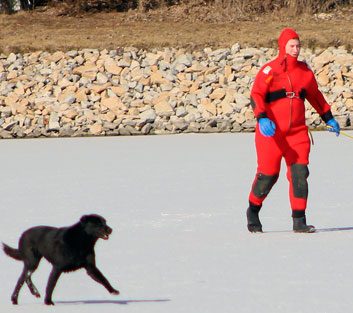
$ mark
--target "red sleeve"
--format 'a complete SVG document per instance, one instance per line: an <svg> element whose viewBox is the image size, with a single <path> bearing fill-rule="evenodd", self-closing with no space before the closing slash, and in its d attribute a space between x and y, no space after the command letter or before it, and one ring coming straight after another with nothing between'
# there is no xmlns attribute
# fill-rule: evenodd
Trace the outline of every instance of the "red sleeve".
<svg viewBox="0 0 353 313"><path fill-rule="evenodd" d="M313 107L319 114L324 121L326 122L332 118L333 117L330 108L330 106L326 101L324 97L320 91L319 91L317 82L312 71L310 69L311 76L311 80L309 86L307 91L306 89L306 98Z"/></svg>
<svg viewBox="0 0 353 313"><path fill-rule="evenodd" d="M251 103L255 116L258 120L262 117L267 117L266 110L266 105L265 98L268 91L270 83L272 79L272 68L268 65L262 68L257 75L254 82L251 92Z"/></svg>

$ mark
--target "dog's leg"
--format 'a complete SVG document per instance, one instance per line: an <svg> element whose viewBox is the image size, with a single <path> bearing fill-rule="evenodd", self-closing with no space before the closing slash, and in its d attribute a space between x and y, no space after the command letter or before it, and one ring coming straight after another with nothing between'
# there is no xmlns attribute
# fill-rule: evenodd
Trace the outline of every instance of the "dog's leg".
<svg viewBox="0 0 353 313"><path fill-rule="evenodd" d="M35 297L40 297L40 295L37 289L33 283L31 279L31 276L38 266L42 257L38 252L30 246L21 246L22 250L21 250L24 256L25 267L26 266L28 270L28 273L25 280L25 281L32 295L37 296Z"/></svg>
<svg viewBox="0 0 353 313"><path fill-rule="evenodd" d="M50 274L47 285L46 289L45 304L48 305L54 305L53 301L52 300L52 294L58 280L62 272L62 271L53 266L53 268Z"/></svg>
<svg viewBox="0 0 353 313"><path fill-rule="evenodd" d="M101 284L111 293L117 295L121 294L120 293L119 291L113 288L109 282L105 277L99 270L96 266L92 265L90 265L85 267L89 276L97 282Z"/></svg>
<svg viewBox="0 0 353 313"><path fill-rule="evenodd" d="M40 297L40 293L39 292L33 283L31 279L31 274L33 273L30 273L30 274L26 280L27 285L30 290L31 294L38 298Z"/></svg>
<svg viewBox="0 0 353 313"><path fill-rule="evenodd" d="M30 275L28 270L26 266L24 266L23 271L18 280L12 295L11 298L11 300L14 305L18 304L18 297L20 290L22 287L24 283L28 277L28 275Z"/></svg>

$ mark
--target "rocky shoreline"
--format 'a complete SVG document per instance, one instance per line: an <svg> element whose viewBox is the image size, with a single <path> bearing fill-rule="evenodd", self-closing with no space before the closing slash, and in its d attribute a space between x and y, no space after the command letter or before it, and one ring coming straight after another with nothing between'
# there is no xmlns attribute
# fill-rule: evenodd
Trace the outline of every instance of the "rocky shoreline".
<svg viewBox="0 0 353 313"><path fill-rule="evenodd" d="M255 76L261 66L276 56L277 51L273 49L242 48L238 43L228 49L213 50L209 48L191 53L178 49L171 49L148 51L131 48L124 48L110 51L86 49L75 51L49 53L41 51L25 54L0 55L0 138L73 137L84 136L171 134L186 132L204 133L213 132L253 132L256 124L249 98L252 84ZM310 65L315 74L320 88L326 99L332 106L332 111L343 129L353 129L353 54L342 48L331 48L313 52L304 48L300 56ZM307 125L312 129L324 126L319 116L310 105L306 102L306 113Z"/></svg>

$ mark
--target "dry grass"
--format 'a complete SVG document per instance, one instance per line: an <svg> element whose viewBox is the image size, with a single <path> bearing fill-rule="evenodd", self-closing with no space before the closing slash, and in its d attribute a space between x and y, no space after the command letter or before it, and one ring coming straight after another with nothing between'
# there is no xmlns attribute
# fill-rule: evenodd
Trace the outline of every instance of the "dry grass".
<svg viewBox="0 0 353 313"><path fill-rule="evenodd" d="M276 46L276 40L281 30L287 27L294 28L300 34L304 47L314 48L319 47L323 48L334 45L345 45L348 49L352 49L353 37L352 9L339 10L328 14L320 18L316 17L312 14L303 14L298 17L291 11L284 9L269 14L246 16L241 15L236 7L229 9L215 9L211 6L183 6L168 7L146 12L139 10L131 10L125 13L106 13L84 14L73 16L63 15L59 8L47 8L43 11L21 12L11 15L0 15L0 52L7 54L11 52L21 53L39 50L52 52L60 50L65 51L86 48L113 49L126 46L148 49L170 47L193 49L208 47L216 48L229 47L238 42L243 46L263 47L271 47Z"/></svg>

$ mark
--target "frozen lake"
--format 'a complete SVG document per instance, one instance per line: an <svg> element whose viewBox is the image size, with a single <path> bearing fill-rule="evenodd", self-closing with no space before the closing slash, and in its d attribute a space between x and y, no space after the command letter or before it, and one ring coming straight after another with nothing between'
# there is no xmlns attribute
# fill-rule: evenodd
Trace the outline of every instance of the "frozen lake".
<svg viewBox="0 0 353 313"><path fill-rule="evenodd" d="M121 295L113 297L100 285L87 276L84 270L62 275L53 294L55 307L43 306L43 298L37 299L30 294L26 285L21 289L18 306L11 305L10 296L22 269L22 264L0 253L0 310L5 313L14 312L38 313L47 312L76 312L178 313L346 313L352 311L353 299L351 293L353 282L353 207L352 203L353 139L326 132L313 132L315 144L312 148L310 160L309 195L307 218L319 231L314 234L294 234L291 230L292 222L288 196L288 184L284 166L278 181L264 205L261 216L265 234L252 234L247 231L245 214L250 189L256 170L256 159L253 134L191 134L164 136L5 140L0 140L1 182L1 241L16 247L19 236L27 228L38 225L67 226L76 223L83 214L96 213L103 215L114 230L108 241L98 241L96 248L98 266ZM51 266L44 259L32 279L43 297Z"/></svg>

